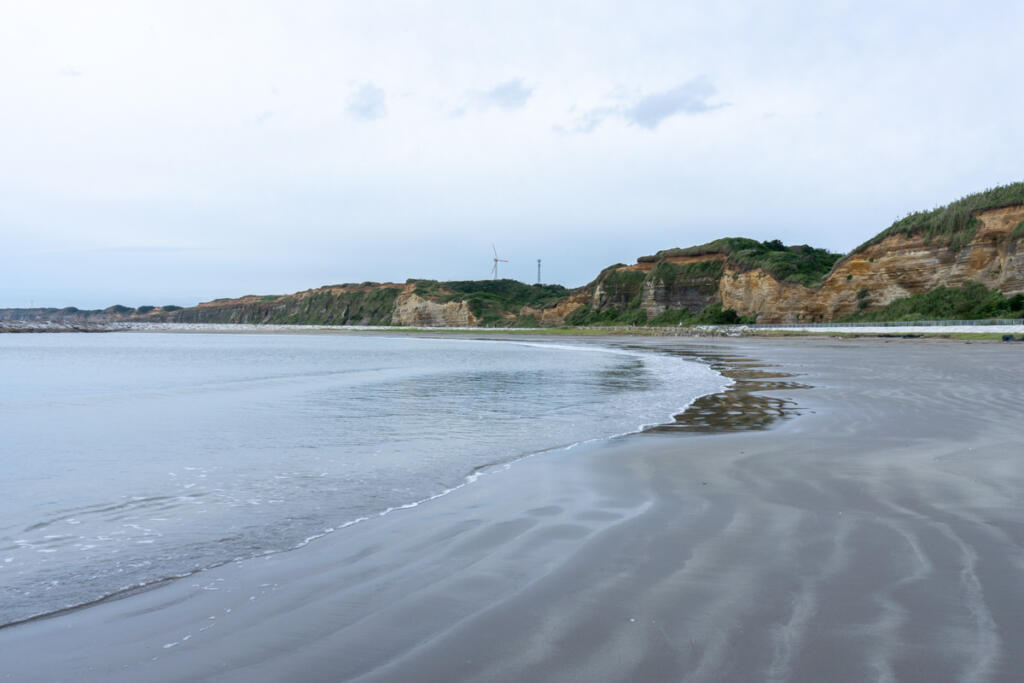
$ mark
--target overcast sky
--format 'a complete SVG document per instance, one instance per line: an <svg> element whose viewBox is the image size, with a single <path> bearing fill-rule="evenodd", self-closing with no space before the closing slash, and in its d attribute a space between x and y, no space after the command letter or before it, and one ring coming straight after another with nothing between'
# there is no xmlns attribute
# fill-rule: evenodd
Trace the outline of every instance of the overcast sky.
<svg viewBox="0 0 1024 683"><path fill-rule="evenodd" d="M698 244L727 234L849 250L907 212L945 203L964 194L1024 178L1023 2L598 2L454 2L182 2L0 2L0 306L192 305L220 296L290 292L339 282L488 278L493 242L504 259L499 274L533 283L540 257L545 281L578 287L602 268L668 247Z"/></svg>

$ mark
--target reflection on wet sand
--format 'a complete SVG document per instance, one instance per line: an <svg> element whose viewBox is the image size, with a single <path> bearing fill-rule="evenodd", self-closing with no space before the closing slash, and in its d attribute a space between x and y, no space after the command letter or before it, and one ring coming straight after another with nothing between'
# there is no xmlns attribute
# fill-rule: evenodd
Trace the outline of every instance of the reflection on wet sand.
<svg viewBox="0 0 1024 683"><path fill-rule="evenodd" d="M647 432L680 432L721 433L764 429L779 420L799 415L796 400L766 393L810 388L809 385L788 379L796 375L779 371L772 365L738 355L709 351L675 349L670 352L685 358L704 362L735 382L721 392L700 397L686 411L674 417L674 422L650 428Z"/></svg>

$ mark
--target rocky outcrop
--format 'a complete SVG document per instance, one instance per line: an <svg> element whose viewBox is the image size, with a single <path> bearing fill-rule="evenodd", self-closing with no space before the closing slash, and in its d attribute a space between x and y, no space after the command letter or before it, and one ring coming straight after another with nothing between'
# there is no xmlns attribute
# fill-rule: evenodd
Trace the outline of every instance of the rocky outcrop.
<svg viewBox="0 0 1024 683"><path fill-rule="evenodd" d="M725 255L714 253L700 256L668 257L654 262L642 259L632 266L613 266L604 270L594 282L588 286L589 296L582 299L591 309L600 312L615 308L622 309L641 307L650 318L670 309L686 309L695 314L716 300Z"/></svg>
<svg viewBox="0 0 1024 683"><path fill-rule="evenodd" d="M396 299L390 324L414 327L473 327L477 325L477 321L466 301L449 301L442 303L426 299L416 294L412 286L408 286Z"/></svg>
<svg viewBox="0 0 1024 683"><path fill-rule="evenodd" d="M651 277L646 280L640 296L640 304L651 318L669 310L685 309L692 313L697 313L703 310L717 299L720 281L723 269L715 266L725 259L719 255L712 255L712 258L703 262L693 261L685 265L701 263L712 266L708 268L682 268L672 277L661 278Z"/></svg>

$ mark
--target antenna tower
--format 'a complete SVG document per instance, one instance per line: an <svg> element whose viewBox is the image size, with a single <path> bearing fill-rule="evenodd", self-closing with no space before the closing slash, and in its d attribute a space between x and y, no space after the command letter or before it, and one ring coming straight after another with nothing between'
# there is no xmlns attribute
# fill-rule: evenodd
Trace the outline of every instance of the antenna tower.
<svg viewBox="0 0 1024 683"><path fill-rule="evenodd" d="M537 285L541 284L541 259L537 259Z"/></svg>

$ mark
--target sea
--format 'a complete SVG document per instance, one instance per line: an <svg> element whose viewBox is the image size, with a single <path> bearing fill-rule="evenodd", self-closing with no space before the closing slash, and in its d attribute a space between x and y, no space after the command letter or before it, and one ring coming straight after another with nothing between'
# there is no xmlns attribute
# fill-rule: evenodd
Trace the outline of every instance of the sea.
<svg viewBox="0 0 1024 683"><path fill-rule="evenodd" d="M719 391L728 381L705 364L664 353L608 344L402 337L353 332L312 334L115 333L0 334L0 625L77 606L233 561L293 549L376 516L418 505L511 467L521 458L631 433L668 421L699 396Z"/></svg>

